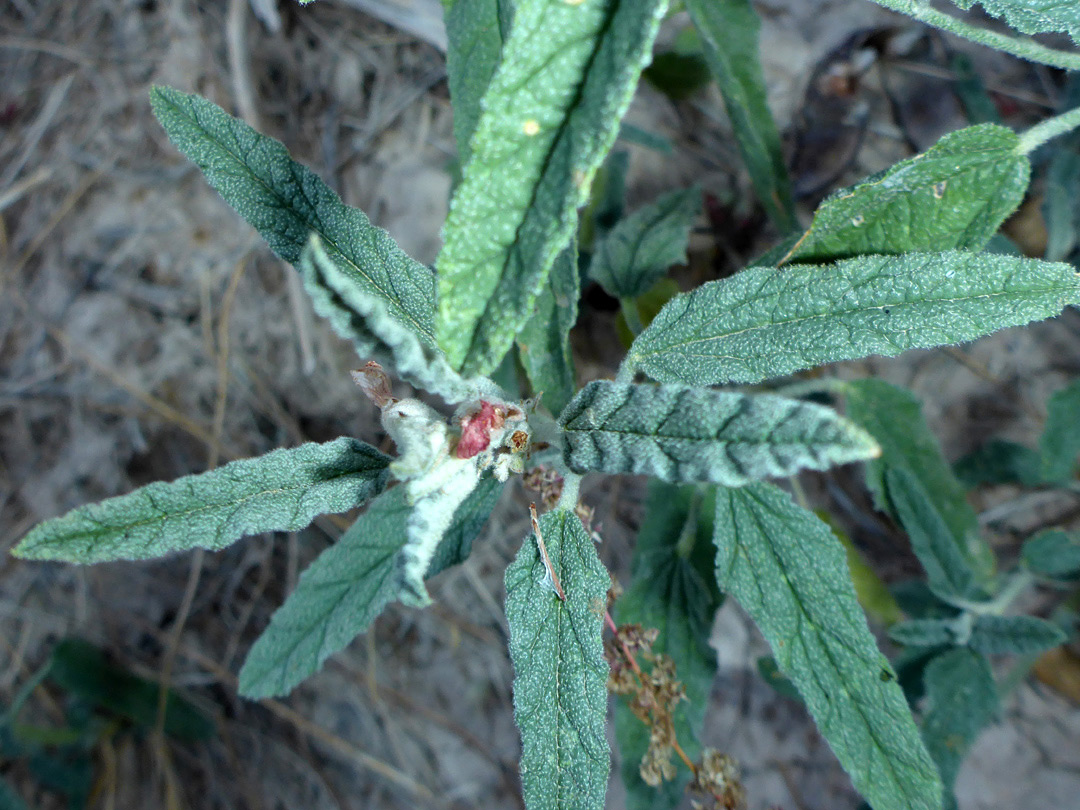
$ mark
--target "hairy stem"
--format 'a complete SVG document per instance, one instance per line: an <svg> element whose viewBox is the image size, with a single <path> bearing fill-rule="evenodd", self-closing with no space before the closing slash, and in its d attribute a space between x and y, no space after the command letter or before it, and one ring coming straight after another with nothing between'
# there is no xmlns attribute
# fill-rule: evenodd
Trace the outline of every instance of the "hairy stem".
<svg viewBox="0 0 1080 810"><path fill-rule="evenodd" d="M620 308L628 328L635 337L644 331L644 325L640 317L636 303L633 299L627 298L620 298Z"/></svg>
<svg viewBox="0 0 1080 810"><path fill-rule="evenodd" d="M974 42L1031 61L1069 70L1080 70L1080 54L1053 49L1042 45L1027 37L1015 37L975 26L932 8L926 0L871 0L879 5Z"/></svg>
<svg viewBox="0 0 1080 810"><path fill-rule="evenodd" d="M1076 108L1035 125L1020 135L1017 151L1022 154L1029 154L1048 141L1080 126L1080 108Z"/></svg>

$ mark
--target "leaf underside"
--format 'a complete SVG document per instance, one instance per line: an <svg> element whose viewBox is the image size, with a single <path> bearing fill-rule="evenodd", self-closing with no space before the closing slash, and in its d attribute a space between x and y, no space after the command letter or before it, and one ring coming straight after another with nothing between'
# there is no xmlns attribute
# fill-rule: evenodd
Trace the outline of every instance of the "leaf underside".
<svg viewBox="0 0 1080 810"><path fill-rule="evenodd" d="M261 457L236 461L207 473L182 477L172 482L155 482L128 494L84 506L34 528L12 552L18 557L88 563L126 559L147 559L196 548L220 550L245 535L274 531L300 531L320 514L348 511L378 495L387 486L389 458L370 446L353 439L343 438L324 444L309 443L296 448L275 450Z"/></svg>
<svg viewBox="0 0 1080 810"><path fill-rule="evenodd" d="M801 469L821 469L877 455L877 446L867 434L824 406L767 395L756 395L677 386L632 385L596 380L581 390L559 418L564 431L564 459L571 470L580 473L598 471L614 474L646 474L671 482L707 481L736 487L766 477L789 476Z"/></svg>
<svg viewBox="0 0 1080 810"><path fill-rule="evenodd" d="M252 647L240 673L239 693L251 698L285 695L309 675L318 671L327 658L344 648L359 634L365 632L382 610L399 596L394 560L405 542L406 524L412 508L406 502L404 487L398 486L379 497L339 540L320 554L301 575L296 588L272 617L270 624ZM503 487L492 479L484 479L454 514L452 525L443 536L429 567L429 577L467 558L474 538L478 535L497 501Z"/></svg>
<svg viewBox="0 0 1080 810"><path fill-rule="evenodd" d="M866 256L826 265L797 265L781 268L751 267L727 279L710 282L669 302L649 327L636 338L625 363L658 381L705 385L760 382L826 363L874 355L895 356L906 350L969 341L1003 328L1057 315L1065 305L1080 302L1080 280L1070 265L1007 256L950 251L899 256Z"/></svg>
<svg viewBox="0 0 1080 810"><path fill-rule="evenodd" d="M771 484L754 484L737 489L718 488L715 524L718 584L747 610L771 646L779 668L795 684L822 733L857 788L876 810L937 810L941 805L941 783L914 724L906 701L887 659L879 652L858 605L846 565L844 551L827 526Z"/></svg>
<svg viewBox="0 0 1080 810"><path fill-rule="evenodd" d="M644 64L648 59L667 0L585 0L575 3L521 0L515 4L513 22L503 48L503 60L487 86L462 181L455 193L444 232L444 247L437 260L439 293L438 341L453 365L469 374L487 374L495 368L530 315L556 256L567 246L576 227L576 209L585 203L594 174L612 145Z"/></svg>
<svg viewBox="0 0 1080 810"><path fill-rule="evenodd" d="M383 301L389 316L414 331L423 344L435 348L434 304L435 286L431 270L407 256L384 230L373 226L362 211L347 206L313 171L292 160L283 144L261 134L206 99L158 85L150 92L152 109L176 147L201 169L207 180L235 210L261 234L272 250L286 262L297 265L312 233L318 234L329 257L360 288Z"/></svg>
<svg viewBox="0 0 1080 810"><path fill-rule="evenodd" d="M568 510L558 510L541 515L540 528L552 566L567 598L562 602L550 585L534 534L527 537L514 562L506 570L506 613L510 629L509 652L514 666L514 715L522 736L521 776L525 802L529 810L602 810L610 767L609 749L605 733L608 666L603 654L602 625L610 579L578 517Z"/></svg>
<svg viewBox="0 0 1080 810"><path fill-rule="evenodd" d="M889 254L956 249L981 250L1003 222L1022 202L1029 182L1030 162L1018 150L1019 138L1013 131L997 125L983 124L949 133L930 149L852 187L838 191L821 203L808 230L782 262L822 262L866 254Z"/></svg>
<svg viewBox="0 0 1080 810"><path fill-rule="evenodd" d="M968 11L977 1L989 15L1004 19L1009 25L1026 34L1058 32L1067 33L1075 43L1080 43L1080 8L1075 3L1059 0L952 0L961 8Z"/></svg>
<svg viewBox="0 0 1080 810"><path fill-rule="evenodd" d="M542 401L553 414L559 414L574 394L577 386L569 334L577 320L580 285L577 263L577 247L573 239L571 245L559 255L552 268L546 286L537 299L533 315L517 337L518 353L534 394L542 394Z"/></svg>

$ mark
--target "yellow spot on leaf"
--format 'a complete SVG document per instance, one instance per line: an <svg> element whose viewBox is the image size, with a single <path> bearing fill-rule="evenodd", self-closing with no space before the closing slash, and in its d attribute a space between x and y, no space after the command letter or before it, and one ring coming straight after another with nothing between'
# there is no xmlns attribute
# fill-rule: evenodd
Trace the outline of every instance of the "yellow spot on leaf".
<svg viewBox="0 0 1080 810"><path fill-rule="evenodd" d="M540 123L534 119L529 119L523 123L522 130L526 136L536 136L540 131Z"/></svg>

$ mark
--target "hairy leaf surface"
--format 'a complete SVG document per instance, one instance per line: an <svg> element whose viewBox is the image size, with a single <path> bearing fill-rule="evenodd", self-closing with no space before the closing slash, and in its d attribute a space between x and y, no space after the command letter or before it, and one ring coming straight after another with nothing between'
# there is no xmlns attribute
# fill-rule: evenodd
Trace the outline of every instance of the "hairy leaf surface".
<svg viewBox="0 0 1080 810"><path fill-rule="evenodd" d="M202 170L207 180L242 217L257 229L277 256L296 266L311 234L316 232L324 244L329 257L362 289L383 300L389 315L415 332L420 340L432 348L435 344L434 312L435 286L431 270L407 256L384 230L373 226L362 211L347 206L314 172L292 160L282 143L261 134L206 99L160 85L151 90L152 109L174 144Z"/></svg>
<svg viewBox="0 0 1080 810"><path fill-rule="evenodd" d="M955 645L958 641L954 619L913 619L898 623L889 629L889 637L894 641L907 647L939 647Z"/></svg>
<svg viewBox="0 0 1080 810"><path fill-rule="evenodd" d="M724 280L710 282L669 302L649 327L635 340L625 363L661 382L680 382L696 385L754 383L825 363L874 355L894 356L906 350L969 341L999 329L1057 315L1068 304L1080 302L1080 281L1071 266L1005 256L954 251L900 256L867 256L822 266L800 265L782 268L753 267Z"/></svg>
<svg viewBox="0 0 1080 810"><path fill-rule="evenodd" d="M993 720L1000 710L997 690L989 665L984 657L968 649L954 649L935 657L925 670L924 681L930 706L924 715L922 733L928 749L937 765L944 784L947 810L953 810L957 807L952 789L962 761L981 730Z"/></svg>
<svg viewBox="0 0 1080 810"><path fill-rule="evenodd" d="M326 318L339 336L352 342L360 358L374 358L392 369L393 373L417 387L440 396L449 403L457 403L484 394L497 396L497 388L484 378L464 379L451 367L440 349L423 341L416 332L390 315L384 299L369 292L330 258L317 235L313 235L300 260L299 267L316 312Z"/></svg>
<svg viewBox="0 0 1080 810"><path fill-rule="evenodd" d="M701 37L705 58L720 87L739 150L756 192L769 215L781 230L788 231L797 225L789 179L782 152L780 137L767 103L766 85L762 71L758 44L759 20L749 0L686 0L686 8Z"/></svg>
<svg viewBox="0 0 1080 810"><path fill-rule="evenodd" d="M451 0L446 6L445 19L448 43L447 54L447 75L453 112L453 124L459 159L462 165L468 162L471 152L469 143L481 114L481 101L499 64L503 43L507 38L513 14L513 0Z"/></svg>
<svg viewBox="0 0 1080 810"><path fill-rule="evenodd" d="M612 608L617 624L637 623L660 631L652 652L670 656L675 663L678 679L685 688L686 698L674 710L674 727L681 747L695 761L700 752L700 736L716 666L715 652L708 644L713 618L723 599L715 585L711 504L705 504L697 489L652 481L649 485L645 520L638 534L633 557L631 585ZM642 781L640 763L648 748L649 728L630 711L627 698L617 698L615 713L616 735L622 757L622 779L627 792L627 810L660 810L678 805L690 773L681 767L677 778L654 788Z"/></svg>
<svg viewBox="0 0 1080 810"><path fill-rule="evenodd" d="M1011 26L1026 34L1057 32L1067 33L1076 43L1080 43L1080 7L1066 0L953 0L960 8L967 10L977 3L988 13L998 18L1002 18Z"/></svg>
<svg viewBox="0 0 1080 810"><path fill-rule="evenodd" d="M671 482L708 481L734 487L766 477L791 475L801 469L821 469L874 456L880 451L870 436L824 406L767 395L751 395L677 386L632 385L600 380L586 385L565 410L559 420L564 430L564 460L574 472L600 471L613 474L646 474Z"/></svg>
<svg viewBox="0 0 1080 810"><path fill-rule="evenodd" d="M569 334L577 320L580 291L576 244L572 241L570 246L556 259L545 287L537 299L534 313L517 337L517 344L522 365L529 379L533 392L543 394L542 401L554 415L560 413L574 394L577 386Z"/></svg>
<svg viewBox="0 0 1080 810"><path fill-rule="evenodd" d="M866 254L896 254L917 251L937 251L959 248L979 251L1023 200L1030 176L1030 162L1018 150L1019 138L1012 130L994 124L981 124L950 133L924 153L901 162L855 186L837 192L820 204L808 231L782 262L819 262Z"/></svg>
<svg viewBox="0 0 1080 810"><path fill-rule="evenodd" d="M506 570L506 613L510 629L509 651L514 667L514 715L522 736L521 776L526 806L531 810L602 810L610 767L608 742L605 736L608 665L603 655L602 624L610 578L598 558L594 544L577 516L566 509L543 514L539 523L550 562L567 598L562 602L553 589L534 535L527 536L514 562Z"/></svg>
<svg viewBox="0 0 1080 810"><path fill-rule="evenodd" d="M171 482L155 482L128 494L84 506L34 528L12 552L18 557L88 563L125 559L146 559L195 548L220 550L245 535L274 531L297 531L307 526L319 514L347 511L378 495L387 484L389 458L370 446L348 437L324 444L308 443L296 448L275 450L261 457L240 460L203 474L186 476Z"/></svg>
<svg viewBox="0 0 1080 810"><path fill-rule="evenodd" d="M973 649L985 655L1007 654L1014 655L1025 655L1039 653L1064 643L1068 638L1057 624L1036 617L1019 615L1014 616L982 615L977 618L967 643Z"/></svg>
<svg viewBox="0 0 1080 810"><path fill-rule="evenodd" d="M886 469L885 480L888 499L909 537L913 549L927 574L927 582L932 592L942 600L978 598L982 595L974 572L958 545L955 538L937 510L926 489L915 475L903 467Z"/></svg>
<svg viewBox="0 0 1080 810"><path fill-rule="evenodd" d="M1047 403L1047 420L1039 444L1043 460L1043 471L1045 479L1053 481L1067 481L1073 478L1077 464L1077 457L1080 452L1080 379L1051 395Z"/></svg>
<svg viewBox="0 0 1080 810"><path fill-rule="evenodd" d="M493 371L530 315L556 256L567 246L576 227L576 211L587 199L593 175L613 143L641 71L649 57L660 19L667 6L666 0L584 0L574 3L545 0L518 0L500 64L483 97L480 116L471 143L472 154L453 199L444 232L444 247L437 260L439 293L437 338L453 366L473 375Z"/></svg>
<svg viewBox="0 0 1080 810"><path fill-rule="evenodd" d="M966 499L966 492L944 459L939 443L927 424L919 401L911 392L881 380L865 379L845 384L846 416L869 432L882 447L882 455L866 464L866 480L878 508L887 513L891 507L886 493L885 474L888 469L905 469L921 482L933 506L947 526L956 544L983 582L988 581L994 570L995 562L993 552L979 533L976 514Z"/></svg>
<svg viewBox="0 0 1080 810"><path fill-rule="evenodd" d="M240 673L240 693L252 699L285 694L320 668L325 660L342 649L367 628L388 604L399 597L394 560L405 542L406 525L411 509L405 499L405 488L399 485L378 498L339 540L320 554L301 576L296 588L272 617L270 624L252 647ZM492 479L484 479L454 514L452 524L443 537L429 568L429 577L469 557L472 542L488 518L503 487Z"/></svg>
<svg viewBox="0 0 1080 810"><path fill-rule="evenodd" d="M589 268L589 275L614 298L635 298L645 293L674 265L685 262L690 229L701 208L701 190L695 187L669 193L621 220L598 243Z"/></svg>
<svg viewBox="0 0 1080 810"><path fill-rule="evenodd" d="M794 682L821 731L860 792L876 810L937 810L941 805L941 783L919 735L892 668L875 643L856 600L842 548L827 526L772 485L759 483L736 489L718 489L715 524L718 582L722 590L735 597L754 620L769 643L781 671Z"/></svg>

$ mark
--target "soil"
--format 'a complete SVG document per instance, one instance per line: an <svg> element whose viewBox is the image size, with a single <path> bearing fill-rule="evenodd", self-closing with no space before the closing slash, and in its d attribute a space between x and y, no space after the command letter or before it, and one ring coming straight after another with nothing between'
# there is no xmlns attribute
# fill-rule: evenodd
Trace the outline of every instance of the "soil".
<svg viewBox="0 0 1080 810"><path fill-rule="evenodd" d="M421 261L433 262L450 191L454 147L444 57L437 46L341 3L258 3L182 0L58 3L13 0L0 8L0 452L0 703L6 707L63 637L88 638L134 674L167 681L215 718L219 733L207 744L160 743L153 735L125 732L104 736L95 748L94 808L521 808L501 575L528 531L528 494L517 487L504 499L469 561L432 581L438 607L422 612L396 607L285 700L254 702L237 697L235 676L246 652L307 564L349 524L345 518L326 518L300 534L250 538L220 553L85 568L16 561L6 553L33 524L84 503L284 446L350 434L388 449L373 410L348 377L358 358L313 314L294 277L173 148L151 115L147 93L153 83L199 92L273 135ZM774 112L785 133L805 216L825 189L866 176L968 122L961 107L941 87L941 54L968 53L1017 127L1045 116L1060 98L1061 78L912 28L868 2L762 0L762 49ZM1040 428L1046 396L1078 372L1080 316L1070 310L1057 320L992 336L969 346L833 367L840 377L880 376L918 392L949 459L958 457L992 434L1030 442ZM753 670L764 643L731 601L718 614L712 638L721 659L704 740L741 761L750 808L856 808L859 800L802 708L765 685ZM630 143L629 206L672 188L700 182L712 203L693 239L691 263L677 275L684 286L731 273L777 238L755 206L715 90L678 103L643 85L628 120L674 145L672 154ZM959 778L962 810L1005 809L1036 797L1046 806L1066 807L1080 790L1080 709L1036 682L1027 682L1007 698L1005 717L981 737ZM867 529L852 533L887 580L912 573L912 563L850 473L806 478L807 491L829 508L842 496ZM602 532L601 558L624 582L641 513L642 480L598 481L584 491ZM998 491L977 496L995 544L1007 558L1031 526L1076 515L1070 495L1031 504ZM620 353L612 303L593 290L574 335L580 381L610 375ZM890 74L868 66L842 98L815 98L811 80L822 65L891 59ZM0 762L0 770L30 805L46 810L66 805L20 762ZM24 711L23 722L58 722L63 693L39 687ZM1026 247L1046 240L1036 215L1014 223L1015 239ZM872 53L882 37L907 48L888 56ZM678 15L664 27L669 42L681 26ZM616 778L607 806L623 806Z"/></svg>

